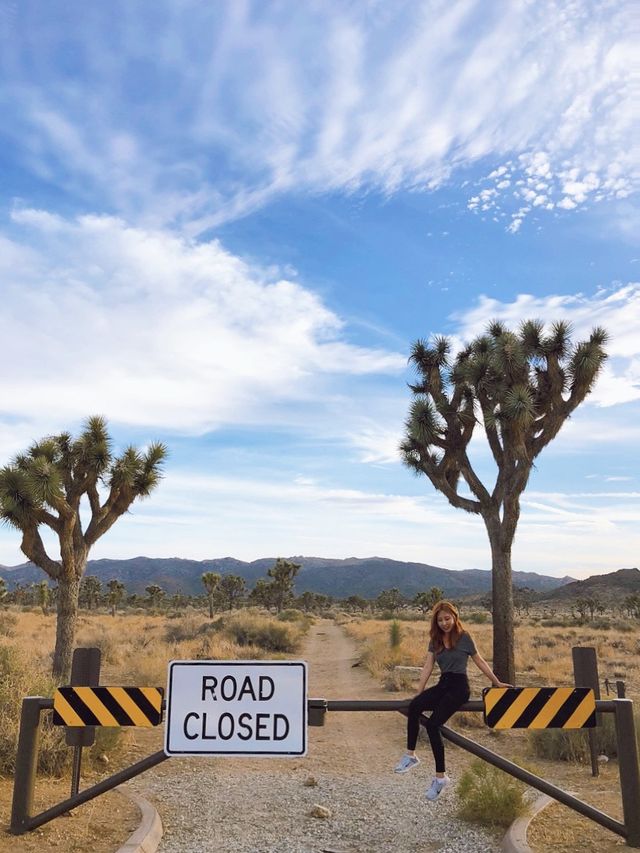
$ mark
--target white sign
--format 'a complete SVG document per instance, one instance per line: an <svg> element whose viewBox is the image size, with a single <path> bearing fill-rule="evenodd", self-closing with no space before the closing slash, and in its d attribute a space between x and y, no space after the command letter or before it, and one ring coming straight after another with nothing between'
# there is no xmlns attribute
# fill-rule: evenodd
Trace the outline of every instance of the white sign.
<svg viewBox="0 0 640 853"><path fill-rule="evenodd" d="M268 756L281 755L298 756L306 754L307 702L307 678L306 663L299 661L195 661L173 661L169 663L164 751L168 755L236 755Z"/></svg>

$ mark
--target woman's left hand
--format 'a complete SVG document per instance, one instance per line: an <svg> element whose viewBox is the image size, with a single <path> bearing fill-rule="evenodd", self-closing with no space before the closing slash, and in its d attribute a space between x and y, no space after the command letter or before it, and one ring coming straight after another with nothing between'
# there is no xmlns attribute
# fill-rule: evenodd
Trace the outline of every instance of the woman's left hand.
<svg viewBox="0 0 640 853"><path fill-rule="evenodd" d="M513 684L501 682L496 683L492 686L499 688L513 688L514 686Z"/></svg>

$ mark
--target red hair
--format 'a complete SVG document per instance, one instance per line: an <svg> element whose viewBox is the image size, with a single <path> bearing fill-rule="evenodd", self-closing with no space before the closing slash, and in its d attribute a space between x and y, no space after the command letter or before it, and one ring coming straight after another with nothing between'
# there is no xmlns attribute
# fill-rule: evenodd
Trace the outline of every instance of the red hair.
<svg viewBox="0 0 640 853"><path fill-rule="evenodd" d="M435 604L432 610L430 628L430 639L435 653L441 652L444 647L444 632L440 629L437 619L438 615L442 610L446 610L453 616L454 622L453 628L449 634L452 648L456 646L461 636L466 630L460 620L457 607L449 601L445 600L441 600Z"/></svg>

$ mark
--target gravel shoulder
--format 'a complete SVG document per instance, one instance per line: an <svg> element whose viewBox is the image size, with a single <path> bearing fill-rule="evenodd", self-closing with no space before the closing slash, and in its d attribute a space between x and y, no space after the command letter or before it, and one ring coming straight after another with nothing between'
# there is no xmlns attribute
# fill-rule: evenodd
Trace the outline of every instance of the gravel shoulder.
<svg viewBox="0 0 640 853"><path fill-rule="evenodd" d="M499 851L501 836L456 819L455 782L469 760L462 752L448 748L448 771L455 784L439 801L429 804L423 796L432 774L430 750L425 742L420 746L423 763L411 773L399 776L392 769L404 748L405 720L396 713L333 712L326 715L325 727L310 728L308 756L294 759L250 758L174 758L131 783L134 790L157 806L166 831L158 851L162 853L195 853L214 850L229 853L361 853L386 853L390 850L451 853L470 853ZM334 622L320 621L311 628L300 657L309 663L310 697L364 699L389 698L362 667L353 667L358 659L357 647ZM330 817L320 818L309 815L316 804L330 810Z"/></svg>

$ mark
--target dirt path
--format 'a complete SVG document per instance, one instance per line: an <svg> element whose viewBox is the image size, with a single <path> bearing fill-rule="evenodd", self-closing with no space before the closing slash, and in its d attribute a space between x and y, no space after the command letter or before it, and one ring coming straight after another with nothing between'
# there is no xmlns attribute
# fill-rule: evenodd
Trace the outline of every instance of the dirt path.
<svg viewBox="0 0 640 853"><path fill-rule="evenodd" d="M308 756L297 759L258 759L174 758L132 783L136 790L157 805L166 829L160 848L161 853L198 853L202 851L227 851L231 853L315 853L321 851L340 853L407 851L473 852L499 850L497 837L456 820L454 794L436 803L438 822L434 822L433 804L427 804L422 793L432 774L427 750L423 748L424 764L411 773L400 777L391 770L404 749L405 723L401 715L390 712L328 712L324 727L310 727ZM357 647L334 622L322 621L312 627L300 657L309 663L309 697L356 699L390 698L358 663ZM332 815L325 820L309 816L314 804L328 808ZM460 755L451 754L450 768L455 778Z"/></svg>

